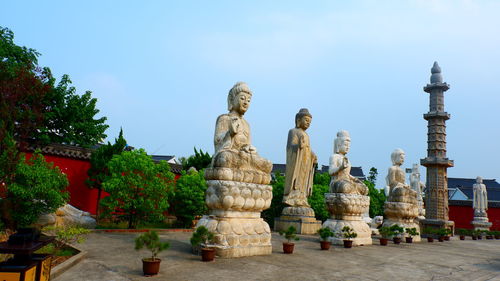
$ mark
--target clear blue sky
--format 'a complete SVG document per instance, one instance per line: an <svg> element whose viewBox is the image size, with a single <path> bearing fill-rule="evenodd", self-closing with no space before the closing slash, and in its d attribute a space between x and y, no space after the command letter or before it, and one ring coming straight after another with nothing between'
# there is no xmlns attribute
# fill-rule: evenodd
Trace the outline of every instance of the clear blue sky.
<svg viewBox="0 0 500 281"><path fill-rule="evenodd" d="M444 80L452 86L445 96L445 110L452 115L447 123L448 156L455 161L455 167L448 170L450 177L467 177L500 178L500 116L500 70L499 1L421 1L271 1L108 1L3 1L0 11L0 25L14 30L16 43L37 49L41 53L40 64L51 68L55 75L69 74L79 93L92 90L102 114L108 117L108 140L114 140L122 126L130 146L145 148L151 154L186 156L192 154L194 146L213 153L213 134L216 117L226 111L227 92L236 81L246 81L255 94L246 118L251 125L253 142L261 155L276 163L284 163L287 131L294 126L294 115L302 107L308 108L314 117L308 135L321 164L327 165L336 131L344 129L351 133L352 142L349 156L353 166L362 166L366 174L372 165L379 170L379 188L383 185L392 150L399 147L407 152L406 168L426 156L427 123L421 116L428 111L428 94L421 89L429 82L431 64L437 60L442 68Z"/></svg>

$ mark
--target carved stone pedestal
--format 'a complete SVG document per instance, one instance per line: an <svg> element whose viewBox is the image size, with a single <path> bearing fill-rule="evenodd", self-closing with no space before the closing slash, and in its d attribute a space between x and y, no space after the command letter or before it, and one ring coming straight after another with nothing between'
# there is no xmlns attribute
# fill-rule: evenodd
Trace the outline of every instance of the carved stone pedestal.
<svg viewBox="0 0 500 281"><path fill-rule="evenodd" d="M492 226L492 223L488 221L488 216L487 218L486 212L481 212L475 211L473 221L471 222L472 226L473 224L474 230L484 230L489 231L491 226Z"/></svg>
<svg viewBox="0 0 500 281"><path fill-rule="evenodd" d="M404 228L416 228L417 232L421 233L419 224L416 218L418 217L419 213L418 205L413 203L393 202L385 202L384 207L384 213L386 217L382 226L389 227L396 224ZM421 241L421 235L413 236L413 242L417 242ZM408 233L404 233L403 237L407 237Z"/></svg>
<svg viewBox="0 0 500 281"><path fill-rule="evenodd" d="M369 209L370 200L369 196L357 195L358 194L336 193L325 193L325 201L331 217L323 223L323 227L327 227L337 234L342 234L342 228L347 225L357 233L357 237L352 239L354 246L365 245L371 245L372 243L370 226L362 219L363 214ZM331 244L343 245L343 237L334 237L329 240L333 243Z"/></svg>
<svg viewBox="0 0 500 281"><path fill-rule="evenodd" d="M268 255L272 253L271 238L271 231L269 226L260 216L262 211L270 207L272 196L272 186L268 185L251 183L217 180L207 180L208 187L206 193L206 203L210 210L209 215L204 217L198 222L197 227L202 226L206 227L215 234L215 243L210 246L215 248L218 256L222 258L229 258L258 255Z"/></svg>
<svg viewBox="0 0 500 281"><path fill-rule="evenodd" d="M276 231L285 230L291 226L294 226L296 229L298 234L316 234L321 227L321 221L316 219L313 209L308 207L285 207L282 212L282 214L279 218L275 218L274 230Z"/></svg>

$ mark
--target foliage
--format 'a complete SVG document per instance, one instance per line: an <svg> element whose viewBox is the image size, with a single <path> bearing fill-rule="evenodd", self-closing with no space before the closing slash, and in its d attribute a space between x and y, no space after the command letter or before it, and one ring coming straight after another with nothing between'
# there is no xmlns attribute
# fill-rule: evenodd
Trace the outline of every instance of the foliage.
<svg viewBox="0 0 500 281"><path fill-rule="evenodd" d="M448 232L447 233L447 229L441 228L439 229L438 229L434 232L439 236L437 237L442 237L446 236Z"/></svg>
<svg viewBox="0 0 500 281"><path fill-rule="evenodd" d="M186 159L187 158L181 158L180 160L182 164L184 170L188 170L189 168L193 167L199 171L207 167L211 164L212 159L211 155L207 152L203 152L201 149L198 151L195 146L194 149L195 154L190 156Z"/></svg>
<svg viewBox="0 0 500 281"><path fill-rule="evenodd" d="M115 154L116 155L120 154L126 149L127 143L123 136L123 131L121 128L118 139L115 139L115 143L113 145L109 142L106 144L101 146L97 149L93 151L91 157L90 161L91 167L87 172L88 178L85 183L91 188L98 188L97 204L97 208L96 213L98 216L99 206L99 202L101 197L102 185L106 178L110 176L107 166L109 162Z"/></svg>
<svg viewBox="0 0 500 281"><path fill-rule="evenodd" d="M413 228L406 228L405 231L410 237L416 236L419 235L419 234L416 228L415 227Z"/></svg>
<svg viewBox="0 0 500 281"><path fill-rule="evenodd" d="M280 216L283 209L286 205L282 202L283 198L284 186L285 177L280 175L279 173L276 173L274 178L271 182L273 195L271 206L267 209L262 212L262 216L265 221L270 225L271 229L274 227L274 219Z"/></svg>
<svg viewBox="0 0 500 281"><path fill-rule="evenodd" d="M111 195L101 200L101 206L103 206L104 212L102 216L108 218L115 218L119 220L126 219L128 222L128 228L135 228L140 220L147 221L160 221L164 219L164 212L169 208L168 199L172 189L174 177L167 162L161 160L159 164L155 164L150 156L148 156L144 150L126 151L118 155L114 155L108 166L110 175L102 184L103 189Z"/></svg>
<svg viewBox="0 0 500 281"><path fill-rule="evenodd" d="M193 247L195 247L199 246L203 244L206 246L209 244L213 243L214 238L214 234L208 230L209 229L204 226L199 226L193 233L190 242Z"/></svg>
<svg viewBox="0 0 500 281"><path fill-rule="evenodd" d="M392 232L394 236L399 237L404 233L404 228L398 225L399 224L395 224L391 226L390 229Z"/></svg>
<svg viewBox="0 0 500 281"><path fill-rule="evenodd" d="M54 212L60 207L64 205L69 196L65 191L68 184L67 176L61 172L58 167L54 167L52 163L47 163L42 155L37 150L29 160L24 161L25 158L23 154L17 164L16 172L12 183L7 186L7 199L11 205L11 213L14 229L18 226L27 226L35 222L41 214Z"/></svg>
<svg viewBox="0 0 500 281"><path fill-rule="evenodd" d="M367 187L369 191L368 194L370 198L370 202L369 213L370 217L383 216L384 212L384 205L386 198L384 191L376 188L376 180L378 173L377 168L371 167L368 178L364 182Z"/></svg>
<svg viewBox="0 0 500 281"><path fill-rule="evenodd" d="M313 183L313 190L311 195L308 199L308 202L313 210L314 210L316 219L321 221L325 221L329 218L329 214L325 204L324 194L329 192L330 175L327 173L315 173Z"/></svg>
<svg viewBox="0 0 500 281"><path fill-rule="evenodd" d="M318 233L323 241L328 241L328 238L331 237L335 236L335 235L330 228L326 227L325 227L318 229Z"/></svg>
<svg viewBox="0 0 500 281"><path fill-rule="evenodd" d="M64 226L50 226L43 228L43 231L49 234L49 235L56 236L56 240L53 242L54 246L52 254L55 254L59 252L68 245L71 245L77 243L81 243L85 241L85 236L90 233L90 230L77 225L68 225Z"/></svg>
<svg viewBox="0 0 500 281"><path fill-rule="evenodd" d="M431 227L426 227L423 229L423 233L426 234L433 235L431 234L436 234L436 229Z"/></svg>
<svg viewBox="0 0 500 281"><path fill-rule="evenodd" d="M299 239L296 234L296 228L293 226L289 226L288 229L284 230L280 230L279 233L280 235L285 237L286 240L287 238L288 243L291 243L291 239L292 240L298 241Z"/></svg>
<svg viewBox="0 0 500 281"><path fill-rule="evenodd" d="M183 170L181 176L177 180L175 186L175 191L171 200L170 200L173 212L176 216L180 224L184 227L191 227L193 219L196 217L207 213L208 209L205 203L205 192L207 188L206 182L204 178L204 170L200 171L191 171L187 173Z"/></svg>
<svg viewBox="0 0 500 281"><path fill-rule="evenodd" d="M353 229L348 226L344 226L341 231L342 231L342 235L345 239L350 240L357 237L357 233Z"/></svg>
<svg viewBox="0 0 500 281"><path fill-rule="evenodd" d="M159 252L166 250L171 246L168 242L160 242L158 234L156 231L150 231L142 234L135 239L135 250L139 250L145 247L149 250L150 250L152 255L151 259L154 261L156 258Z"/></svg>
<svg viewBox="0 0 500 281"><path fill-rule="evenodd" d="M75 94L75 88L70 86L71 82L68 75L63 75L57 86L49 68L41 68L38 64L39 53L34 49L18 46L14 42L14 33L7 28L0 27L0 121L0 144L8 131L15 139L20 141L21 148L28 141L39 141L45 143L51 142L73 144L83 146L93 145L106 136L104 132L108 126L104 124L106 117L94 119L95 115L100 111L95 108L97 100L91 97L91 93L87 92L81 96Z"/></svg>
<svg viewBox="0 0 500 281"><path fill-rule="evenodd" d="M394 234L390 227L384 226L379 229L379 232L383 238L387 238L388 239L395 235Z"/></svg>
<svg viewBox="0 0 500 281"><path fill-rule="evenodd" d="M468 229L458 228L457 227L456 231L458 234L462 236L469 235L470 231Z"/></svg>

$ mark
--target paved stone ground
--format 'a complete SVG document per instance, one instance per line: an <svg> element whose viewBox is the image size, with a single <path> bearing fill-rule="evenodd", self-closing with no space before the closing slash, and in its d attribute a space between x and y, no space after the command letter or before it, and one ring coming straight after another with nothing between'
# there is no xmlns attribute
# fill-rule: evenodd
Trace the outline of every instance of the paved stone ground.
<svg viewBox="0 0 500 281"><path fill-rule="evenodd" d="M212 263L201 262L200 257L191 254L189 241L190 233L160 233L161 240L171 242L171 248L159 254L162 261L160 273L157 277L143 277L141 257L148 255L146 251L135 252L133 239L139 234L133 233L94 233L79 247L89 252L87 258L58 277L54 281L79 280L83 281L100 280L112 281L131 280L215 280L219 281L230 280L500 280L500 240L455 240L447 242L421 243L393 245L391 241L388 246L371 245L348 249L335 246L328 251L319 250L318 238L313 236L301 236L301 240L296 242L295 253L291 255L282 254L281 244L282 238L273 233L273 253L269 256L261 256L232 259L217 259Z"/></svg>

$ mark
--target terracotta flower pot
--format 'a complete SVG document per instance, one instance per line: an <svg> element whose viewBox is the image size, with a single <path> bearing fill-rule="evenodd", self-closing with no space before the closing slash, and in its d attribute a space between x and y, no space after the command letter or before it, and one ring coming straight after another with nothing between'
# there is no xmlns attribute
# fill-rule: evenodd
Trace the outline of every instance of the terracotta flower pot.
<svg viewBox="0 0 500 281"><path fill-rule="evenodd" d="M488 235L487 234L486 239L490 239L489 240L493 239L493 236L492 235Z"/></svg>
<svg viewBox="0 0 500 281"><path fill-rule="evenodd" d="M500 235L495 235L495 237L494 235L495 239L500 239Z"/></svg>
<svg viewBox="0 0 500 281"><path fill-rule="evenodd" d="M440 236L438 239L439 242L444 242L444 236Z"/></svg>
<svg viewBox="0 0 500 281"><path fill-rule="evenodd" d="M473 234L472 239L473 240L477 240L477 236L474 236Z"/></svg>
<svg viewBox="0 0 500 281"><path fill-rule="evenodd" d="M353 242L352 240L343 240L344 246L344 248L352 248Z"/></svg>
<svg viewBox="0 0 500 281"><path fill-rule="evenodd" d="M399 237L394 237L393 240L394 244L400 244L402 239Z"/></svg>
<svg viewBox="0 0 500 281"><path fill-rule="evenodd" d="M283 242L283 252L286 254L292 254L294 250L294 243L291 243Z"/></svg>
<svg viewBox="0 0 500 281"><path fill-rule="evenodd" d="M329 250L331 245L331 242L329 241L320 241L321 249L322 250Z"/></svg>
<svg viewBox="0 0 500 281"><path fill-rule="evenodd" d="M477 237L478 240L482 240L482 236L480 235L478 236Z"/></svg>
<svg viewBox="0 0 500 281"><path fill-rule="evenodd" d="M427 237L427 241L430 243L434 241L433 237Z"/></svg>
<svg viewBox="0 0 500 281"><path fill-rule="evenodd" d="M215 258L215 254L216 252L214 248L203 248L201 249L202 257L202 261L207 262L213 261Z"/></svg>
<svg viewBox="0 0 500 281"><path fill-rule="evenodd" d="M450 239L450 236L446 235L445 237L444 235L444 240L447 241L451 240Z"/></svg>
<svg viewBox="0 0 500 281"><path fill-rule="evenodd" d="M465 240L465 236L464 235L460 235L460 240Z"/></svg>
<svg viewBox="0 0 500 281"><path fill-rule="evenodd" d="M405 237L405 242L408 243L412 243L413 242L413 238L411 237Z"/></svg>
<svg viewBox="0 0 500 281"><path fill-rule="evenodd" d="M380 245L385 246L387 246L388 242L388 239L386 238L380 238L379 242L380 240Z"/></svg>
<svg viewBox="0 0 500 281"><path fill-rule="evenodd" d="M143 266L143 272L145 276L150 276L157 275L159 271L161 261L162 260L157 258L153 260L152 258L144 258L143 260L142 258Z"/></svg>

